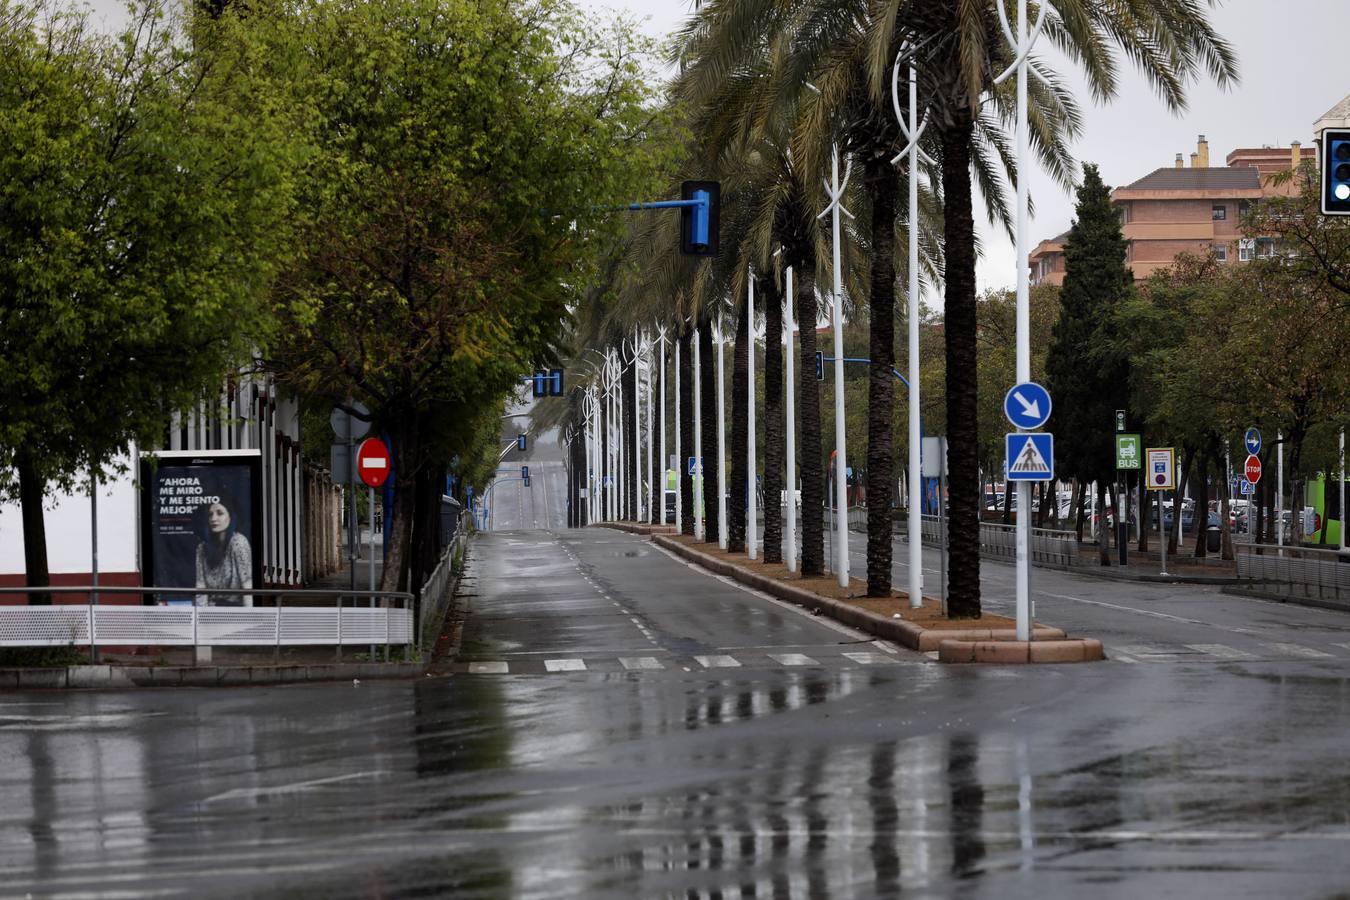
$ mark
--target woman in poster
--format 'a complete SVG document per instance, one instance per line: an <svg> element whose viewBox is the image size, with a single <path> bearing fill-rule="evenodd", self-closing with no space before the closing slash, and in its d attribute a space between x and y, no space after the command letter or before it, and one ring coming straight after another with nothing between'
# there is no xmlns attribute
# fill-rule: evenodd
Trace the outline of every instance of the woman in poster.
<svg viewBox="0 0 1350 900"><path fill-rule="evenodd" d="M252 589L252 564L251 547L246 537L238 531L235 522L237 507L233 498L223 493L204 507L204 528L198 531L202 537L196 549L196 588L201 589ZM235 595L215 595L202 593L196 596L196 605L242 605L244 597Z"/></svg>

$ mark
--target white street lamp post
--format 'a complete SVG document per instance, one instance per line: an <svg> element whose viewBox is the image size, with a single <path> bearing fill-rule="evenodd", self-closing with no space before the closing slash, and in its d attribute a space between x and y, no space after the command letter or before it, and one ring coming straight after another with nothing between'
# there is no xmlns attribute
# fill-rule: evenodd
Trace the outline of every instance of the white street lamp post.
<svg viewBox="0 0 1350 900"><path fill-rule="evenodd" d="M653 523L657 507L657 493L654 464L654 449L653 444L655 437L654 401L653 394L654 383L653 378L653 368L654 360L652 343L648 337L646 344L648 362L647 371L647 454L646 458L648 479L648 500L646 522Z"/></svg>
<svg viewBox="0 0 1350 900"><path fill-rule="evenodd" d="M841 241L841 214L852 216L842 205L842 198L851 173L851 160L847 166L842 184L839 179L839 155L836 144L832 156L832 181L825 185L830 201L821 216L831 212L833 248L832 256L833 274L832 322L833 332L835 399L835 440L836 448L835 475L835 497L837 509L835 541L836 551L836 573L839 586L847 589L849 582L849 559L847 531L846 435L844 402Z"/></svg>
<svg viewBox="0 0 1350 900"><path fill-rule="evenodd" d="M694 503L695 535L698 540L705 540L704 510L701 501L704 493L702 478L702 421L700 413L702 392L699 338L699 328L695 326L692 339L693 361L692 379L693 383L693 401L691 405L693 417L694 443L692 454L694 461L691 495Z"/></svg>
<svg viewBox="0 0 1350 900"><path fill-rule="evenodd" d="M674 356L675 405L674 444L676 471L675 512L675 525L676 533L682 533L682 524L683 514L681 481L683 476L678 471L683 459L683 449L681 445L681 372L680 357L677 338Z"/></svg>
<svg viewBox="0 0 1350 900"><path fill-rule="evenodd" d="M786 471L786 562L789 572L797 572L796 527L795 500L796 496L795 401L793 322L794 317L793 268L788 266L785 273L786 301L784 324L786 399L785 407L786 429L785 439Z"/></svg>
<svg viewBox="0 0 1350 900"><path fill-rule="evenodd" d="M726 495L725 415L723 344L726 336L719 317L719 326L715 334L715 344L717 436L717 464L718 543L721 549L726 550L728 543L728 529Z"/></svg>
<svg viewBox="0 0 1350 900"><path fill-rule="evenodd" d="M755 356L755 336L753 272L749 272L747 280L747 292L746 323L748 348L747 379L747 488L748 492L747 503L746 536L748 559L757 560L756 467L756 436L754 360Z"/></svg>
<svg viewBox="0 0 1350 900"><path fill-rule="evenodd" d="M659 461L660 479L660 502L658 506L660 524L665 525L665 505L664 494L666 487L667 454L666 447L666 364L665 356L666 338L666 329L662 326L659 330L660 402L661 415L660 420L660 457Z"/></svg>

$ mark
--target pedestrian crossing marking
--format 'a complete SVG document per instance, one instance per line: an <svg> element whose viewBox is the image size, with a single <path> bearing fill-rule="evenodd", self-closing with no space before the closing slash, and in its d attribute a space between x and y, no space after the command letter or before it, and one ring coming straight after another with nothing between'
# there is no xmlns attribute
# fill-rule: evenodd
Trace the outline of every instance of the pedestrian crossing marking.
<svg viewBox="0 0 1350 900"><path fill-rule="evenodd" d="M509 673L509 666L507 662L494 661L492 662L470 662L468 670L470 674L505 674Z"/></svg>
<svg viewBox="0 0 1350 900"><path fill-rule="evenodd" d="M740 667L741 663L731 656L723 655L711 655L709 656L695 656L694 659L705 668L721 668Z"/></svg>
<svg viewBox="0 0 1350 900"><path fill-rule="evenodd" d="M769 658L785 666L805 666L818 665L817 661L807 656L797 653L787 653L785 654L767 654Z"/></svg>
<svg viewBox="0 0 1350 900"><path fill-rule="evenodd" d="M1267 645L1281 656L1304 658L1330 658L1334 654L1295 644L1274 642Z"/></svg>
<svg viewBox="0 0 1350 900"><path fill-rule="evenodd" d="M883 664L892 661L890 657L884 656L881 654L868 651L856 651L852 652L843 652L841 655L850 660L861 665L866 665Z"/></svg>
<svg viewBox="0 0 1350 900"><path fill-rule="evenodd" d="M637 658L620 658L619 662L626 670L661 670L665 668L659 660L654 657L639 657Z"/></svg>
<svg viewBox="0 0 1350 900"><path fill-rule="evenodd" d="M580 659L545 659L544 664L547 672L580 671L586 671L586 665L584 661Z"/></svg>
<svg viewBox="0 0 1350 900"><path fill-rule="evenodd" d="M1222 659L1239 660L1252 660L1257 658L1252 653L1221 644L1190 644L1186 647L1202 653Z"/></svg>

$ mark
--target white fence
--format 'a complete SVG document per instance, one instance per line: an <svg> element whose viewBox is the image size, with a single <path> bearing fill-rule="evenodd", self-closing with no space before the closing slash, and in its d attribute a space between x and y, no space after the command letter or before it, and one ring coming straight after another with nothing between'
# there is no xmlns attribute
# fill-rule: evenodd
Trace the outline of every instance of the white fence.
<svg viewBox="0 0 1350 900"><path fill-rule="evenodd" d="M1244 584L1277 594L1310 599L1320 599L1350 603L1350 556L1341 556L1338 551L1264 544L1239 544L1234 547L1236 554L1236 575Z"/></svg>
<svg viewBox="0 0 1350 900"><path fill-rule="evenodd" d="M1066 566L1075 565L1078 555L1078 544L1075 532L1033 527L1031 531L1030 548L1031 561ZM1016 559L1016 526L999 523L980 522L980 552L989 556ZM922 538L925 544L940 545L941 527L949 527L949 520L943 520L940 524L937 516L922 516Z"/></svg>
<svg viewBox="0 0 1350 900"><path fill-rule="evenodd" d="M406 645L414 640L410 593L291 591L279 594L269 591L264 595L277 601L272 606L180 606L99 604L0 606L0 646L281 646ZM0 588L0 594L149 594L162 592L163 588L62 587L56 588ZM283 598L296 598L312 603L320 600L328 605L285 605ZM240 591L222 591L218 593L248 593Z"/></svg>

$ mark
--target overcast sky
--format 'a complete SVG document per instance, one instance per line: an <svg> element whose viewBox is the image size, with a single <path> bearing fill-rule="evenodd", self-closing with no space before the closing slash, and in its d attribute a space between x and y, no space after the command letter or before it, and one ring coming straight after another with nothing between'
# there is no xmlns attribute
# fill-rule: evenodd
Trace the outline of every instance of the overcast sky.
<svg viewBox="0 0 1350 900"><path fill-rule="evenodd" d="M1189 110L1171 115L1145 82L1122 62L1119 94L1108 107L1093 104L1078 73L1064 65L1061 69L1083 107L1084 131L1072 149L1076 159L1098 163L1109 186L1127 184L1160 167L1171 166L1177 151L1188 161L1199 134L1207 135L1212 166L1224 166L1227 154L1236 147L1287 146L1296 139L1311 145L1313 122L1350 92L1345 46L1350 37L1350 2L1346 0L1222 0L1211 15L1218 32L1232 44L1239 58L1241 83L1227 94L1205 80L1191 86ZM1029 182L1036 209L1029 246L1069 228L1074 201L1038 169ZM1016 277L1012 239L982 221L986 253L978 271L980 288L1012 285ZM645 29L663 37L694 9L689 0L607 0L596 4L646 17Z"/></svg>

